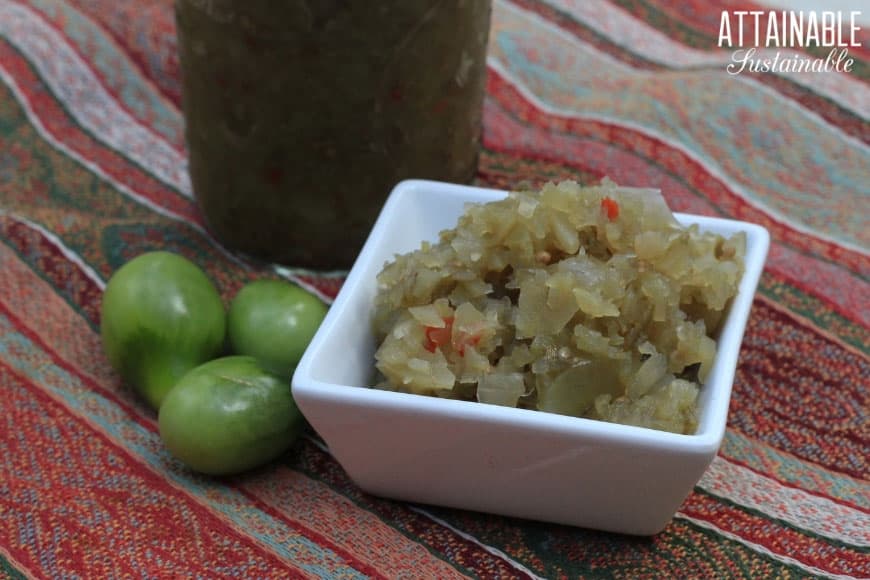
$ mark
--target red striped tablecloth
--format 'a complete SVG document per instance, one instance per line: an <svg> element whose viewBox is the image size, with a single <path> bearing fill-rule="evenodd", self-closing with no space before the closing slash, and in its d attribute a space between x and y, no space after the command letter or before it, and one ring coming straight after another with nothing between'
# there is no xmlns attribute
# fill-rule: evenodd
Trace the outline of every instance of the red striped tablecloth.
<svg viewBox="0 0 870 580"><path fill-rule="evenodd" d="M155 416L120 383L103 356L98 334L99 305L106 280L123 262L145 250L172 249L203 265L228 299L246 280L283 274L330 299L342 279L303 271L254 267L225 252L204 230L187 175L171 0L0 0L0 576L49 578L160 577L484 578L671 577L712 578L869 577L870 517L868 394L870 195L870 22L858 36L865 46L849 48L850 72L727 74L734 50L717 47L722 10L769 10L737 0L672 3L661 0L496 0L494 8L480 184L500 187L567 177L590 183L606 175L621 183L660 187L674 210L744 219L766 225L774 238L741 353L725 441L719 454L665 531L651 538L637 538L378 499L359 491L313 434L269 468L221 482L190 474L166 453L157 434ZM806 47L799 55L825 58L827 50Z"/></svg>

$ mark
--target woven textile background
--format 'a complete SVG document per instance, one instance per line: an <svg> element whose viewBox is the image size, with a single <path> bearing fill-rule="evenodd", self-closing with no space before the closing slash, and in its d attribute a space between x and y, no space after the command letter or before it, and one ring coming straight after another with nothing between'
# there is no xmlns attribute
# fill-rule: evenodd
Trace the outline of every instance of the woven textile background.
<svg viewBox="0 0 870 580"><path fill-rule="evenodd" d="M192 475L168 455L159 441L154 414L120 384L103 355L98 333L100 296L108 278L123 262L146 250L171 249L203 266L228 300L245 282L262 276L289 277L330 300L342 278L254 265L228 254L206 233L187 179L172 0L0 0L0 577L73 578L138 577L505 578L715 578L870 577L870 332L870 26L865 26L850 73L726 73L732 51L716 48L721 10L757 9L747 2L639 0L496 0L494 8L479 184L499 187L571 177L587 184L607 175L622 184L660 187L674 210L756 221L771 230L772 246L745 336L724 444L718 456L666 530L651 538L638 538L379 499L360 492L313 434L268 468L220 482ZM823 50L806 49L805 55L825 57Z"/></svg>

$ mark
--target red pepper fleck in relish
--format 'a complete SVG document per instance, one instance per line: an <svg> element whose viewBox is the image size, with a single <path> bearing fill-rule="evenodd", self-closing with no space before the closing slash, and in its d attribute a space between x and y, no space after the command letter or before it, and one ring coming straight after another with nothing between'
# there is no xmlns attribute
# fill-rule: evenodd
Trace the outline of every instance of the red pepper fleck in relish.
<svg viewBox="0 0 870 580"><path fill-rule="evenodd" d="M601 208L604 213L609 221L613 221L618 218L619 214L619 207L618 203L614 200L608 197L604 197L601 201Z"/></svg>
<svg viewBox="0 0 870 580"><path fill-rule="evenodd" d="M450 343L452 333L453 317L444 318L445 326L439 327L426 326L425 331L426 341L423 347L428 351L433 353L440 347Z"/></svg>
<svg viewBox="0 0 870 580"><path fill-rule="evenodd" d="M453 337L453 329L454 317L447 317L442 320L444 320L445 326L441 327L425 326L425 339L424 348L429 352L433 353L439 348L449 345L459 356L463 357L467 346L476 347L482 338L479 333L470 334L463 332L458 332L456 337Z"/></svg>

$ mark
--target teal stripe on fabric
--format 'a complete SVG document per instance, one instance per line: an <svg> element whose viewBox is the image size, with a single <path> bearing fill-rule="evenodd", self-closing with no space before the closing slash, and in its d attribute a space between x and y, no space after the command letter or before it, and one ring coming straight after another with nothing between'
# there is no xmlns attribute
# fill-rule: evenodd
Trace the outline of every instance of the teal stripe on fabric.
<svg viewBox="0 0 870 580"><path fill-rule="evenodd" d="M758 441L753 440L729 428L726 432L720 453L726 457L731 458L757 471L784 483L792 485L808 492L814 493L852 504L864 509L870 509L870 484L851 479L837 473L831 472L787 454L781 452Z"/></svg>
<svg viewBox="0 0 870 580"><path fill-rule="evenodd" d="M27 576L19 571L6 559L0 554L0 578L7 580L26 580Z"/></svg>
<svg viewBox="0 0 870 580"><path fill-rule="evenodd" d="M149 126L176 145L183 144L183 118L181 113L146 79L127 53L111 40L107 32L69 4L52 0L29 0L29 4L50 19L58 18L64 23L63 33L80 54L84 55L89 64L104 78L126 107L140 119L147 119Z"/></svg>
<svg viewBox="0 0 870 580"><path fill-rule="evenodd" d="M741 82L717 71L698 71L690 75L683 72L639 71L584 49L582 44L552 37L552 30L532 20L504 14L491 47L491 55L543 103L562 114L593 114L599 118L646 128L690 150L695 157L741 185L744 194L782 216L851 246L863 246L867 237L864 216L870 209L870 195L866 195L866 168L870 163L870 149L854 140L843 139L843 134L823 121L750 84ZM631 98L613 98L617 90ZM867 211L857 211L863 204Z"/></svg>
<svg viewBox="0 0 870 580"><path fill-rule="evenodd" d="M282 557L291 559L298 568L320 577L331 577L338 573L344 578L365 578L364 574L347 565L340 557L291 529L273 517L252 506L248 498L226 485L190 474L178 461L171 457L160 441L158 434L129 419L114 402L85 385L79 377L59 367L39 347L18 331L8 318L0 315L0 357L14 369L61 401L69 410L95 424L111 437L112 441L146 463L153 469L230 521L235 525ZM295 536L293 543L278 543L276 537Z"/></svg>

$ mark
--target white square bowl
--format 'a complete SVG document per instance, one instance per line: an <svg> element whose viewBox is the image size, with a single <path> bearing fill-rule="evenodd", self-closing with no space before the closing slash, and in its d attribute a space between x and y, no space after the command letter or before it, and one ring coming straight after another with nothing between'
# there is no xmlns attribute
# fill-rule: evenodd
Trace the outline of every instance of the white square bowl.
<svg viewBox="0 0 870 580"><path fill-rule="evenodd" d="M371 321L377 274L395 254L416 250L423 240L436 240L440 230L454 227L467 202L487 202L503 198L507 192L412 179L396 185L327 316L304 355L292 379L293 395L300 409L348 474L363 490L378 496L638 535L651 535L663 529L715 456L723 438L733 380L742 337L769 244L769 233L761 226L737 221L679 214L677 220L725 235L746 231L747 245L744 275L719 337L716 359L699 398L699 430L690 436L542 412L365 388L373 382L375 344Z"/></svg>

